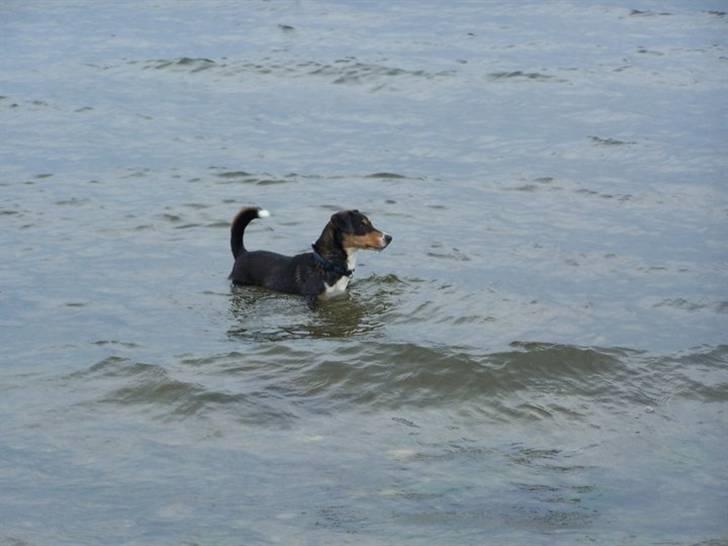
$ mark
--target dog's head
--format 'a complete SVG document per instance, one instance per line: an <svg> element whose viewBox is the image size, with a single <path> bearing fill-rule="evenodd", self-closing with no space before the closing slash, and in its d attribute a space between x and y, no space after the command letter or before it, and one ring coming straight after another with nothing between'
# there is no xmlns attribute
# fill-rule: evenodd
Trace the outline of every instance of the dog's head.
<svg viewBox="0 0 728 546"><path fill-rule="evenodd" d="M365 249L374 250L382 250L388 246L392 240L392 236L375 228L367 217L357 210L347 210L338 212L332 215L329 223L337 233L338 239L345 250Z"/></svg>

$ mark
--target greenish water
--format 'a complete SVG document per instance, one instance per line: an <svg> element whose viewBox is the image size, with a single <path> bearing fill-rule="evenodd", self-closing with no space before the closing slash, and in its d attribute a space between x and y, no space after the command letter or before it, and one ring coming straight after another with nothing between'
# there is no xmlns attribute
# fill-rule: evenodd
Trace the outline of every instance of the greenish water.
<svg viewBox="0 0 728 546"><path fill-rule="evenodd" d="M728 466L728 195L727 182L728 17L721 2L396 3L322 2L7 2L0 6L0 397L0 545L237 545L724 544L728 539ZM359 207L395 239L386 252L361 254L349 295L311 312L301 298L230 286L229 221L242 205L263 205L273 216L250 225L245 245L291 254L306 251L334 210Z"/></svg>

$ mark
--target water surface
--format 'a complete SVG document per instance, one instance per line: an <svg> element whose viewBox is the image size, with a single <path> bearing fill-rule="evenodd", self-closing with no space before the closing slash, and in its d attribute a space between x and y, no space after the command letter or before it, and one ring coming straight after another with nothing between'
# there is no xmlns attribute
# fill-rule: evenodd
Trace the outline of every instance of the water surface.
<svg viewBox="0 0 728 546"><path fill-rule="evenodd" d="M723 544L728 540L728 417L728 195L727 188L728 19L722 2L461 2L445 7L439 2L126 2L103 6L88 1L27 3L11 0L0 6L0 249L0 545L168 545ZM359 207L395 239L386 252L361 255L349 295L311 312L300 298L229 286L229 221L241 205L269 208L272 218L251 223L245 244L291 254L306 251L334 210Z"/></svg>

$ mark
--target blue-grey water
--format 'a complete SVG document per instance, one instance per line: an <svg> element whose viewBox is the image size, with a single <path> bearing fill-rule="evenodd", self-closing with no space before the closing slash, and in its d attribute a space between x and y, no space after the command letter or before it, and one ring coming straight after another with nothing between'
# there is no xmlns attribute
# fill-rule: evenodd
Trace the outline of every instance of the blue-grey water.
<svg viewBox="0 0 728 546"><path fill-rule="evenodd" d="M0 6L0 546L263 545L727 545L728 537L728 4L721 0L504 2L372 1L1 1ZM273 215L250 225L245 244L291 254L306 251L334 210L359 207L395 239L386 252L361 255L349 295L311 312L300 298L229 286L229 221L244 204L266 207Z"/></svg>

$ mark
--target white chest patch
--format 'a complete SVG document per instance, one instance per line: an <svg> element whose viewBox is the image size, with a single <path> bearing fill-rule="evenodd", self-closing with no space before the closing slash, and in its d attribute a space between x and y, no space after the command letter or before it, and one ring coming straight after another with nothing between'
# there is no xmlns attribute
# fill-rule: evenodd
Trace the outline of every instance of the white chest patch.
<svg viewBox="0 0 728 546"><path fill-rule="evenodd" d="M324 282L325 290L323 297L327 299L334 297L339 296L345 293L351 278L347 276L342 276L337 282L332 285L325 283Z"/></svg>
<svg viewBox="0 0 728 546"><path fill-rule="evenodd" d="M324 282L325 291L321 296L326 299L339 296L345 293L349 283L351 280L351 276L342 276L337 282L332 285L330 285ZM356 263L356 255L355 251L351 251L347 257L347 268L352 271L355 269Z"/></svg>

